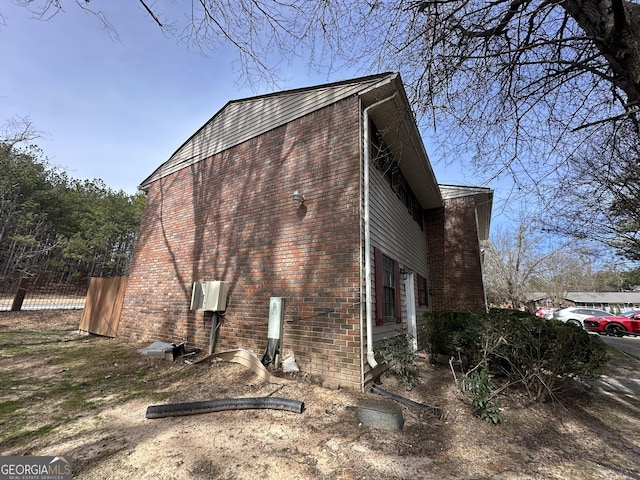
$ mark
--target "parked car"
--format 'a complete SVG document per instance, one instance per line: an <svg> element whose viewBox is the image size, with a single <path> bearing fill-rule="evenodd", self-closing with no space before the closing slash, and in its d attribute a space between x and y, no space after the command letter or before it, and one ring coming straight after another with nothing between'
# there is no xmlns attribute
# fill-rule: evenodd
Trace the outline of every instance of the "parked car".
<svg viewBox="0 0 640 480"><path fill-rule="evenodd" d="M633 310L622 313L620 316L626 317L629 318L640 319L640 310Z"/></svg>
<svg viewBox="0 0 640 480"><path fill-rule="evenodd" d="M567 323L576 325L584 328L583 322L586 318L593 317L603 317L610 316L610 313L603 310L583 307L567 307L556 310L553 315L553 318Z"/></svg>
<svg viewBox="0 0 640 480"><path fill-rule="evenodd" d="M636 335L640 335L640 319L630 318L626 316L610 316L602 316L592 317L584 319L584 328L589 331L613 336Z"/></svg>
<svg viewBox="0 0 640 480"><path fill-rule="evenodd" d="M557 308L549 307L541 307L536 310L535 315L539 317L548 319L553 318L553 314L556 309Z"/></svg>

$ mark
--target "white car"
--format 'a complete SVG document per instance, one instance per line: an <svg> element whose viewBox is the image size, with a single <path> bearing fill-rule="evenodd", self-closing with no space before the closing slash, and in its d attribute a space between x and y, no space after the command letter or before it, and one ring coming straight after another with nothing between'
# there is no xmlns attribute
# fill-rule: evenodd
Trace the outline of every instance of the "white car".
<svg viewBox="0 0 640 480"><path fill-rule="evenodd" d="M611 314L603 310L583 307L566 307L556 310L553 314L553 318L567 323L576 325L584 328L584 319L591 317L595 317L610 316Z"/></svg>

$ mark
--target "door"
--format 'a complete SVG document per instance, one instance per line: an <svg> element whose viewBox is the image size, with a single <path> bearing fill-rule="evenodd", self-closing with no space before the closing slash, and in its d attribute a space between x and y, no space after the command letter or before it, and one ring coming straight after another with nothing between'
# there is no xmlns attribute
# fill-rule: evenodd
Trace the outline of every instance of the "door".
<svg viewBox="0 0 640 480"><path fill-rule="evenodd" d="M408 330L407 332L410 336L410 343L414 351L417 351L418 347L417 342L417 335L418 337L417 326L415 304L414 279L414 272L408 272L404 280L405 300L405 304L407 317Z"/></svg>

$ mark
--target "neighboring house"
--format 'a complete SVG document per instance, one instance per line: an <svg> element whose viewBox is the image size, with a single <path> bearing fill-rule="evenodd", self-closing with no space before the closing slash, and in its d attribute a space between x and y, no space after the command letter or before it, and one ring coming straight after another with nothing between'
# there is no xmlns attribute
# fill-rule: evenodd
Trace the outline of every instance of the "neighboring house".
<svg viewBox="0 0 640 480"><path fill-rule="evenodd" d="M612 313L622 313L627 311L640 309L640 292L568 292L564 294L562 306L573 306L605 310ZM529 296L533 311L538 307L548 306L558 307L558 304L551 301L545 293L541 292L535 292Z"/></svg>
<svg viewBox="0 0 640 480"><path fill-rule="evenodd" d="M527 295L526 307L531 313L535 313L539 308L544 307L557 308L561 305L563 298L561 294L559 298L553 298L545 292L532 292Z"/></svg>
<svg viewBox="0 0 640 480"><path fill-rule="evenodd" d="M640 309L640 292L568 292L565 296L566 304L582 307L601 309L614 313L622 313L626 311Z"/></svg>
<svg viewBox="0 0 640 480"><path fill-rule="evenodd" d="M216 351L242 347L260 356L266 349L270 297L284 298L283 351L292 351L302 371L347 387L362 389L376 372L375 344L387 337L409 332L422 343L422 313L428 310L486 310L479 241L488 237L493 191L487 188L438 186L398 73L385 73L362 78L229 102L140 185L148 197L130 272L118 334L137 340L187 341L188 346L208 347L213 315L190 309L193 281L219 280L229 283L228 303L217 334Z"/></svg>

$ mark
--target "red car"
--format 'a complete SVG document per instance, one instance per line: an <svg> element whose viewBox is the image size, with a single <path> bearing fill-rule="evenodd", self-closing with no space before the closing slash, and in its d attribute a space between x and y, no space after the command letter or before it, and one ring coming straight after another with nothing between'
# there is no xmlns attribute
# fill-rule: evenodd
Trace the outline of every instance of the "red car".
<svg viewBox="0 0 640 480"><path fill-rule="evenodd" d="M551 307L541 307L536 310L535 315L542 318L546 318L548 319L553 318L553 312L558 309Z"/></svg>
<svg viewBox="0 0 640 480"><path fill-rule="evenodd" d="M584 327L587 331L614 336L635 335L640 335L640 315L637 315L631 318L623 316L599 316L586 318L584 321Z"/></svg>

